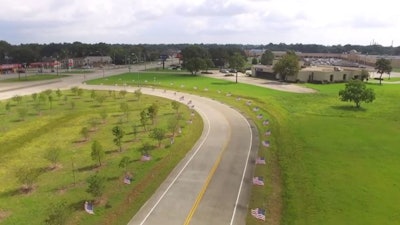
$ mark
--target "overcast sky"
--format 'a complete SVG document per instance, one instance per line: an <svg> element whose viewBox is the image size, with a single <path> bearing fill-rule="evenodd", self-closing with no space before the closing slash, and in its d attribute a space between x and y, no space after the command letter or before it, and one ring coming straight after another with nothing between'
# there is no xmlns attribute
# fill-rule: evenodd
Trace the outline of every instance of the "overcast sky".
<svg viewBox="0 0 400 225"><path fill-rule="evenodd" d="M334 45L341 44L353 44L368 45L373 42L386 46L400 46L400 15L397 1L393 0L365 1L359 0L333 0L329 1L321 0L0 0L0 40L4 40L12 44L29 43L54 43L79 41L85 43L96 43L100 42L133 44L144 43L154 44L171 43L197 43L242 44L294 43Z"/></svg>

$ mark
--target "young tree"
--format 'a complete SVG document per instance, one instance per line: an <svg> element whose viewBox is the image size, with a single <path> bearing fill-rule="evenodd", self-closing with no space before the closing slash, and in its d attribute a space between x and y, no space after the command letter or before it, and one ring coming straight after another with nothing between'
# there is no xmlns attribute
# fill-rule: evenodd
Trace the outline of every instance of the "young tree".
<svg viewBox="0 0 400 225"><path fill-rule="evenodd" d="M234 55L229 58L229 64L230 68L235 69L236 71L236 84L238 81L238 70L243 70L244 67L246 62L245 58L240 53L236 52L235 51Z"/></svg>
<svg viewBox="0 0 400 225"><path fill-rule="evenodd" d="M288 75L289 76L293 76L297 74L299 72L300 68L299 64L299 60L297 56L294 52L287 52L273 67L273 69L274 73L279 74L281 80L285 81Z"/></svg>
<svg viewBox="0 0 400 225"><path fill-rule="evenodd" d="M119 164L119 167L124 169L125 173L127 172L127 168L130 162L130 158L128 156L124 156L121 160Z"/></svg>
<svg viewBox="0 0 400 225"><path fill-rule="evenodd" d="M63 202L53 203L51 203L48 208L48 215L44 222L47 225L65 225L69 217L70 211L65 201L61 201Z"/></svg>
<svg viewBox="0 0 400 225"><path fill-rule="evenodd" d="M102 164L101 162L105 155L105 153L101 144L96 140L92 143L91 150L92 148L91 156L92 160L97 161L99 164L100 167Z"/></svg>
<svg viewBox="0 0 400 225"><path fill-rule="evenodd" d="M92 100L95 100L97 95L95 90L91 90L91 92L90 96Z"/></svg>
<svg viewBox="0 0 400 225"><path fill-rule="evenodd" d="M140 96L141 98L142 93L140 89L138 89L134 91L134 94L138 100L139 102L140 100Z"/></svg>
<svg viewBox="0 0 400 225"><path fill-rule="evenodd" d="M16 95L12 97L13 102L14 100L19 106L22 101L22 96Z"/></svg>
<svg viewBox="0 0 400 225"><path fill-rule="evenodd" d="M361 102L365 102L367 103L371 102L375 99L375 95L374 90L370 88L366 88L366 87L365 83L359 80L351 80L345 85L345 89L339 91L339 95L342 102L343 101L354 102L357 108L360 108Z"/></svg>
<svg viewBox="0 0 400 225"><path fill-rule="evenodd" d="M129 106L127 102L122 102L121 104L120 102L120 108L123 113L124 113L124 117L125 115L127 122L129 119L129 113L130 111Z"/></svg>
<svg viewBox="0 0 400 225"><path fill-rule="evenodd" d="M389 80L390 78L390 73L392 70L391 61L387 59L381 58L377 60L375 64L375 68L380 75L379 82L379 84L381 84L382 78L383 73L385 73L389 74Z"/></svg>
<svg viewBox="0 0 400 225"><path fill-rule="evenodd" d="M125 90L121 90L120 89L119 94L122 98L126 98L125 97L128 92Z"/></svg>
<svg viewBox="0 0 400 225"><path fill-rule="evenodd" d="M83 137L85 141L87 141L89 137L89 132L90 132L88 128L87 127L83 127L80 132L80 133Z"/></svg>
<svg viewBox="0 0 400 225"><path fill-rule="evenodd" d="M97 174L96 174L91 176L87 179L88 185L88 187L86 191L91 194L92 194L93 197L101 197L105 189L105 178L100 176Z"/></svg>
<svg viewBox="0 0 400 225"><path fill-rule="evenodd" d="M95 98L95 99L100 106L102 106L102 105L106 99L108 97L104 95L97 95Z"/></svg>
<svg viewBox="0 0 400 225"><path fill-rule="evenodd" d="M174 101L171 102L171 105L174 110L175 110L177 116L179 113L179 109L181 105L180 103L174 100Z"/></svg>
<svg viewBox="0 0 400 225"><path fill-rule="evenodd" d="M11 102L8 101L5 105L5 109L7 112L8 114L10 112L11 108Z"/></svg>
<svg viewBox="0 0 400 225"><path fill-rule="evenodd" d="M50 109L52 109L53 97L54 96L48 95L48 100L50 105Z"/></svg>
<svg viewBox="0 0 400 225"><path fill-rule="evenodd" d="M57 97L60 99L62 96L63 95L60 89L57 89L56 92Z"/></svg>
<svg viewBox="0 0 400 225"><path fill-rule="evenodd" d="M175 137L175 133L178 127L180 119L178 118L180 117L174 117L169 120L168 121L168 126L167 124L168 130L172 133L172 137Z"/></svg>
<svg viewBox="0 0 400 225"><path fill-rule="evenodd" d="M70 91L71 89L71 91L74 95L78 95L78 93L79 87L75 86L73 87L71 87Z"/></svg>
<svg viewBox="0 0 400 225"><path fill-rule="evenodd" d="M40 174L40 172L38 169L29 167L22 167L18 169L16 173L16 176L18 180L22 185L22 188L24 192L30 192L33 188L34 184L37 180Z"/></svg>
<svg viewBox="0 0 400 225"><path fill-rule="evenodd" d="M271 65L273 64L274 56L274 55L271 50L267 50L262 54L260 62L263 65Z"/></svg>
<svg viewBox="0 0 400 225"><path fill-rule="evenodd" d="M104 110L103 110L99 112L100 117L102 121L102 123L105 123L106 119L108 116L107 112Z"/></svg>
<svg viewBox="0 0 400 225"><path fill-rule="evenodd" d="M97 126L99 123L98 118L94 117L92 118L90 118L88 122L89 122L91 129L91 130L95 131L97 130Z"/></svg>
<svg viewBox="0 0 400 225"><path fill-rule="evenodd" d="M112 132L114 136L113 142L119 147L119 148L120 153L122 150L122 139L124 135L124 133L123 129L119 126L115 126L114 128L113 126Z"/></svg>
<svg viewBox="0 0 400 225"><path fill-rule="evenodd" d="M162 146L161 145L161 141L165 138L166 134L166 133L165 129L161 128L154 128L152 132L150 133L150 137L156 140L157 142L158 140L158 147Z"/></svg>
<svg viewBox="0 0 400 225"><path fill-rule="evenodd" d="M81 97L82 97L82 96L84 92L85 91L81 88L78 88L77 93L78 96Z"/></svg>
<svg viewBox="0 0 400 225"><path fill-rule="evenodd" d="M24 121L26 116L28 113L28 109L25 107L19 107L17 110L19 117L21 121Z"/></svg>
<svg viewBox="0 0 400 225"><path fill-rule="evenodd" d="M60 158L61 150L59 147L52 147L48 148L44 156L44 158L48 160L52 165L51 166L52 169L56 168Z"/></svg>
<svg viewBox="0 0 400 225"><path fill-rule="evenodd" d="M51 95L53 91L51 89L47 89L43 91L44 94L48 96L50 96Z"/></svg>
<svg viewBox="0 0 400 225"><path fill-rule="evenodd" d="M148 114L146 110L142 110L144 111L141 111L140 116L140 121L142 125L143 126L145 131L147 131L147 126L146 128L147 122L149 118Z"/></svg>
<svg viewBox="0 0 400 225"><path fill-rule="evenodd" d="M38 96L38 94L37 93L33 93L31 96L34 102L37 100Z"/></svg>
<svg viewBox="0 0 400 225"><path fill-rule="evenodd" d="M146 142L145 141L140 149L141 154L144 155L149 155L149 151L153 149L152 145L150 143Z"/></svg>
<svg viewBox="0 0 400 225"><path fill-rule="evenodd" d="M158 104L154 102L148 109L148 115L152 121L152 125L154 125L157 119L158 112L159 110L159 106Z"/></svg>

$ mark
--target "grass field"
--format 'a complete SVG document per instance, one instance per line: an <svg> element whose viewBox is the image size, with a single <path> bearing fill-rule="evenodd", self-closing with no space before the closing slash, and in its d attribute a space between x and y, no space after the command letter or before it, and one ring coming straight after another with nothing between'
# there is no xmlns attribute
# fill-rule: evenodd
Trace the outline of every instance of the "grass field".
<svg viewBox="0 0 400 225"><path fill-rule="evenodd" d="M260 154L268 156L268 168L257 167L257 173L262 172L271 183L266 185L263 190L254 189L251 197L250 208L261 207L267 208L267 224L278 224L276 220L282 215L282 224L385 224L399 224L400 218L396 205L400 197L398 189L400 182L400 154L398 150L398 137L400 133L400 108L398 103L400 85L382 85L368 84L376 93L376 101L371 104L363 104L360 110L355 109L351 103L339 102L338 91L344 88L344 84L320 85L305 85L320 91L316 94L297 94L280 92L242 84L236 84L226 81L211 79L199 76L160 74L154 74L140 75L142 82L164 88L171 88L206 96L226 102L236 107L257 121L255 113L236 98L250 99L262 109L272 120L271 129L273 134L271 138L272 147L267 150L261 149ZM112 83L128 82L129 74L110 78L107 82ZM278 185L281 181L282 209L276 194L280 192ZM249 215L246 224L260 224ZM263 126L258 122L258 126L263 133ZM233 97L227 97L225 93L231 93ZM154 76L156 82L150 82Z"/></svg>
<svg viewBox="0 0 400 225"><path fill-rule="evenodd" d="M42 101L39 111L35 106L39 100L34 101L31 96L24 97L20 102L12 100L0 102L0 147L0 224L43 224L53 204L64 202L72 212L68 214L68 224L125 224L147 199L197 140L201 134L201 129L193 129L189 127L202 127L202 122L196 114L192 124L185 123L190 117L190 110L186 107L179 107L183 118L179 121L183 134L178 134L172 146L169 138L164 138L160 148L156 140L149 137L149 132L145 131L139 120L139 112L155 102L159 107L156 125L147 125L148 129L159 127L167 129L169 123L176 115L171 106L171 100L146 96L141 96L140 101L131 93L123 97L117 92L95 92L97 96L103 95L107 97L105 102L101 104L91 98L92 92L85 90L81 96L66 92L59 98L53 93L54 98L51 105L49 101ZM25 194L20 191L21 186L16 177L18 168L32 168L41 172L32 192ZM94 174L98 174L106 179L104 193L100 199L96 199L86 192L88 185L85 179ZM91 157L91 143L97 139L102 145L106 153L101 167ZM51 163L44 158L45 152L53 146L61 149L60 161L55 169L50 169ZM122 140L123 151L119 152L117 147L113 142L112 128L117 125L121 126L126 133ZM129 157L130 162L126 170L133 175L133 182L129 185L123 184L124 169L119 167L120 160L125 156ZM82 211L84 200L97 201L95 206L96 216L88 216ZM141 152L147 142L150 147L149 151L153 159L148 162L140 162ZM88 141L79 133L84 126L90 129ZM128 103L130 110L129 115L124 114L120 108L121 103ZM22 108L28 109L24 117L20 113ZM107 117L103 120L99 114L104 111ZM135 137L133 126L137 126L137 133ZM5 110L7 104L12 106Z"/></svg>
<svg viewBox="0 0 400 225"><path fill-rule="evenodd" d="M63 78L61 77L65 77L68 75L63 75L49 74L31 75L25 76L27 75L21 74L21 77L19 78L12 78L1 80L0 82L19 82L36 81L49 80Z"/></svg>
<svg viewBox="0 0 400 225"><path fill-rule="evenodd" d="M128 85L132 86L145 85L163 89L173 89L205 96L225 102L240 110L255 121L262 135L269 128L272 132L270 139L271 148L261 148L259 154L267 157L267 166L256 166L256 173L265 177L266 185L262 188L253 188L249 208L262 207L267 209L267 222L257 221L249 215L246 224L250 225L261 224L291 224L295 225L346 224L356 225L377 224L400 224L400 216L397 205L400 195L399 189L400 183L400 156L398 140L400 133L400 108L398 104L400 85L384 85L368 84L376 93L376 99L373 103L361 105L362 109L356 110L352 104L338 101L338 91L344 88L344 84L316 85L305 85L319 91L315 94L302 94L286 93L243 84L197 76L167 73L133 73L87 82L91 84ZM261 112L270 119L271 123L266 128L256 116ZM113 224L95 220L83 220L84 224ZM8 204L2 205L0 200L0 206L4 215L13 210L7 210ZM86 199L88 195L81 190L76 199ZM101 215L111 212L105 208L99 210ZM77 128L73 140L80 139ZM86 155L85 165L93 165ZM255 105L261 109L257 113L252 110ZM28 206L33 207L35 200L30 199ZM14 162L23 162L21 154ZM253 101L251 107L244 103L249 100ZM112 222L113 216L105 217ZM22 200L17 198L12 204ZM7 125L3 130L11 129ZM77 219L82 219L82 215L78 215ZM111 204L113 211L116 204ZM125 214L125 218L129 218L129 214Z"/></svg>

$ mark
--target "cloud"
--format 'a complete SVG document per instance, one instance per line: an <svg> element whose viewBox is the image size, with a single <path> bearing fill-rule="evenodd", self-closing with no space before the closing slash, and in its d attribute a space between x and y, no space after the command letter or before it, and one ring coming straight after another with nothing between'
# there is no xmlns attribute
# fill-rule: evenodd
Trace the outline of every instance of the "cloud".
<svg viewBox="0 0 400 225"><path fill-rule="evenodd" d="M0 0L0 4L5 7L0 7L0 38L14 44L35 42L39 43L80 41L92 43L97 42L120 43L192 43L197 42L226 43L249 43L262 44L271 42L300 43L345 44L349 42L359 44L369 44L371 39L384 43L390 43L393 38L395 43L400 43L400 26L396 22L398 13L391 0L381 0L379 4L368 4L345 0L328 1L312 0L199 0L195 1L179 0L68 0Z"/></svg>

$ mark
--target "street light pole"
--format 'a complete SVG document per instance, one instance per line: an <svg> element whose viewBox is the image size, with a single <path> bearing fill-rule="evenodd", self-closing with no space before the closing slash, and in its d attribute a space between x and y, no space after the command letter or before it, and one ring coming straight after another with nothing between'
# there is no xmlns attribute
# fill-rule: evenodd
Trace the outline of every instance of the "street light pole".
<svg viewBox="0 0 400 225"><path fill-rule="evenodd" d="M139 74L139 70L137 70L137 75L138 83L138 87L140 87ZM135 57L136 61L137 63L138 61L138 57L134 54L136 53L131 53L131 55Z"/></svg>
<svg viewBox="0 0 400 225"><path fill-rule="evenodd" d="M101 57L101 61L102 71L102 76L104 79L105 75L104 66L103 57L103 53L101 51L97 51L99 54L100 52Z"/></svg>

